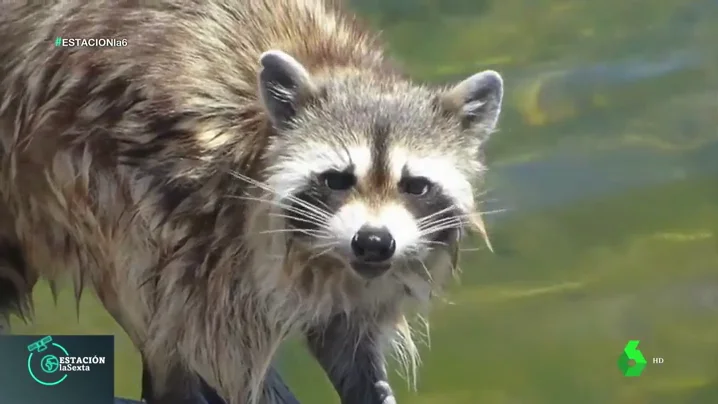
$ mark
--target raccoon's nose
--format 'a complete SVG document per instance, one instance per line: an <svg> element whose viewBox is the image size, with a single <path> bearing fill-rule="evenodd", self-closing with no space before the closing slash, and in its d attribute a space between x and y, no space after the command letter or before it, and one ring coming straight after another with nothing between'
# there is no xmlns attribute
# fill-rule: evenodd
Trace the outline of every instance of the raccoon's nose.
<svg viewBox="0 0 718 404"><path fill-rule="evenodd" d="M351 240L351 247L356 257L363 262L376 263L385 261L391 258L395 252L396 248L396 243L387 227L381 227L363 226L357 232Z"/></svg>

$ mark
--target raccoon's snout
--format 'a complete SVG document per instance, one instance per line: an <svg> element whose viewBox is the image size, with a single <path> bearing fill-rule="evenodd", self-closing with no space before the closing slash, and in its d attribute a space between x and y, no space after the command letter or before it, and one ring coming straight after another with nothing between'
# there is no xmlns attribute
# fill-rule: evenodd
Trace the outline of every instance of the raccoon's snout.
<svg viewBox="0 0 718 404"><path fill-rule="evenodd" d="M387 227L379 227L363 226L354 236L351 241L351 247L357 259L365 262L378 263L390 259L396 250L396 242Z"/></svg>
<svg viewBox="0 0 718 404"><path fill-rule="evenodd" d="M396 250L396 242L394 238L387 227L376 227L365 225L356 232L351 241L351 248L356 260L353 264L354 269L361 275L365 277L372 278L381 275L389 269L390 265L389 261L393 256Z"/></svg>

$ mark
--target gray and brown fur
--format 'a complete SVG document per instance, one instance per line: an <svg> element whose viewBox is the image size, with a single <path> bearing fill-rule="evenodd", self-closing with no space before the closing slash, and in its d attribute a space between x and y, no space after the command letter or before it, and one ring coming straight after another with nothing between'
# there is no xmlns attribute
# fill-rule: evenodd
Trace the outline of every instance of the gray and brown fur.
<svg viewBox="0 0 718 404"><path fill-rule="evenodd" d="M469 180L481 179L480 146L496 126L502 95L501 77L493 72L479 73L451 88L433 89L410 82L386 59L378 38L336 7L319 0L222 0L128 1L63 0L33 5L9 2L0 4L0 241L0 319L10 312L30 314L30 293L37 279L72 278L78 298L87 284L139 348L153 377L159 403L169 384L186 386L190 395L202 378L230 404L274 402L263 381L278 347L290 335L302 332L345 403L393 403L384 368L383 347L397 341L412 358L415 354L404 312L408 302L429 300L455 266L456 243L470 223L480 223ZM451 225L434 234L378 279L366 280L354 273L339 250L317 255L310 235L326 230L315 219L309 229L289 214L319 206L328 216L350 203L361 203L369 212L391 204L419 218L441 211ZM317 162L346 160L350 150L368 150L369 169L351 190L337 195L322 188L321 173L310 174L304 183L287 174L306 166L297 156L314 156ZM407 168L395 166L403 154L453 173L446 183L438 183L421 199L401 192ZM54 48L54 37L127 39L126 48ZM454 185L462 190L460 197L447 191ZM325 149L335 151L334 157L317 153Z"/></svg>

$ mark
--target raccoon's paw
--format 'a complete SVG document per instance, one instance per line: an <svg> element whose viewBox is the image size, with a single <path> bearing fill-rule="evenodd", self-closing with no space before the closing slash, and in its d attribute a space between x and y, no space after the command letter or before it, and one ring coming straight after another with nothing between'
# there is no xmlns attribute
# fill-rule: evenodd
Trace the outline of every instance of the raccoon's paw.
<svg viewBox="0 0 718 404"><path fill-rule="evenodd" d="M376 390L381 398L381 404L396 404L396 400L393 394L393 392L388 382L384 381L380 381L375 384Z"/></svg>

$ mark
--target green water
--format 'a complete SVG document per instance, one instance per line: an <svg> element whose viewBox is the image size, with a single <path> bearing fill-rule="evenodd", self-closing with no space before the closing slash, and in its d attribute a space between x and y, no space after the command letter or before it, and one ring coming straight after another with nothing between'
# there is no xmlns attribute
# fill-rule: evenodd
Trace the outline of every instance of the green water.
<svg viewBox="0 0 718 404"><path fill-rule="evenodd" d="M355 0L356 7L383 29L393 51L417 78L438 82L456 80L484 68L498 69L505 75L507 92L502 128L486 149L491 163L489 209L504 208L506 212L488 217L495 254L482 250L465 254L463 282L450 293L451 304L441 304L432 315L431 349L424 350L418 393L407 392L398 378L399 402L418 404L718 403L718 49L718 2L714 0L561 1L557 0ZM84 298L78 321L69 291L62 295L58 309L54 308L46 288L37 289L37 323L30 327L18 325L16 330L35 333L117 333L117 395L138 397L140 369L137 356L128 340L91 297ZM332 403L337 401L316 365L301 350L291 346L281 360L290 384L305 403ZM663 365L649 364L640 378L624 378L616 367L617 358L628 339L639 339L646 358L664 357Z"/></svg>

